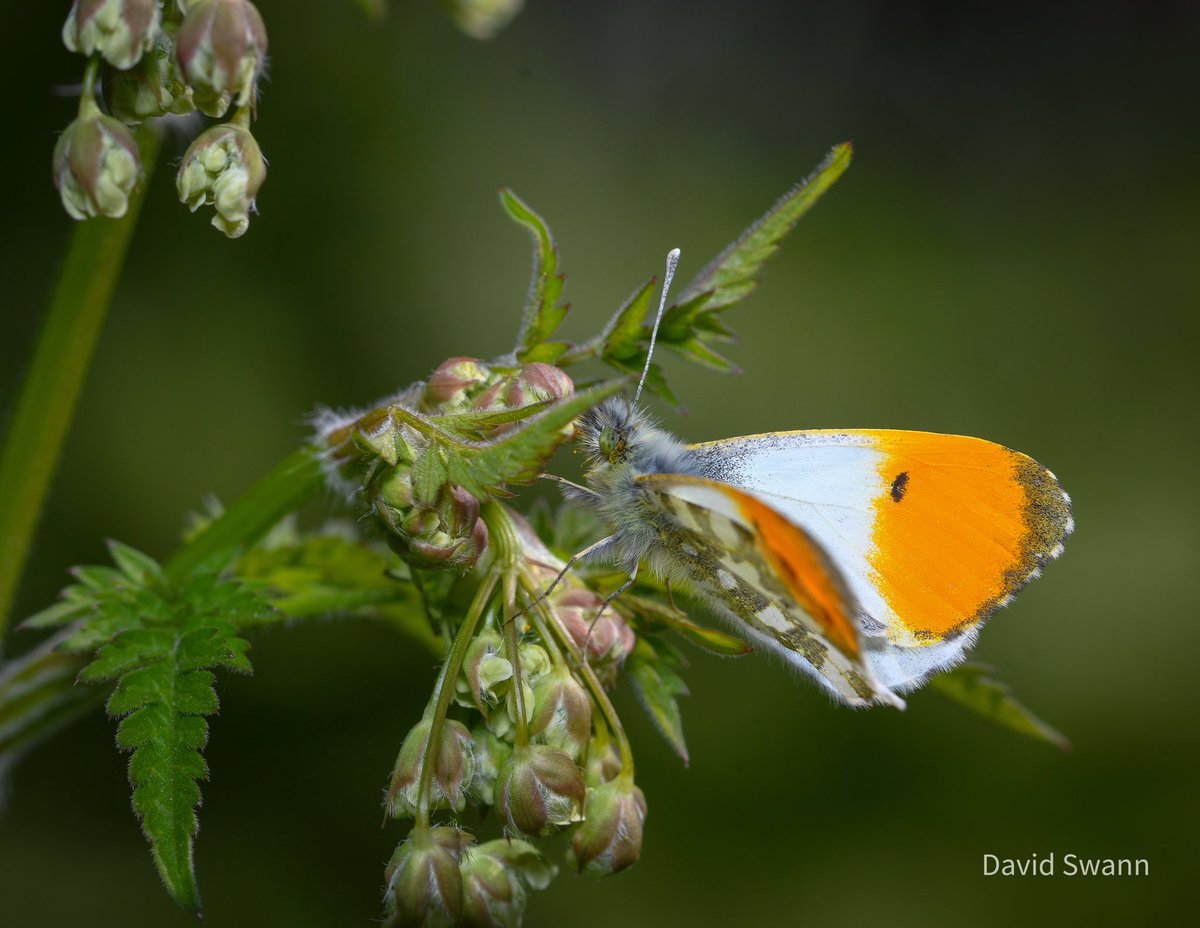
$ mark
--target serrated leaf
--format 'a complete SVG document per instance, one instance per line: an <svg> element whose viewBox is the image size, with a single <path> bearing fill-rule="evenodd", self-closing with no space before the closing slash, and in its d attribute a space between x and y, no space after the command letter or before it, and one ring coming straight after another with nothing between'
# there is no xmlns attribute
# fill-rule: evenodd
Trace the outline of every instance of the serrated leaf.
<svg viewBox="0 0 1200 928"><path fill-rule="evenodd" d="M643 343L649 339L648 329L642 323L651 307L656 279L651 277L627 299L614 315L602 333L604 357L619 360L628 360L635 357L644 358Z"/></svg>
<svg viewBox="0 0 1200 928"><path fill-rule="evenodd" d="M141 552L129 546L113 540L108 540L107 547L114 562L123 574L134 583L141 585L151 581L160 581L164 579L162 569L158 562Z"/></svg>
<svg viewBox="0 0 1200 928"><path fill-rule="evenodd" d="M89 612L92 607L91 600L65 599L25 619L18 627L23 630L33 630L51 628L67 624Z"/></svg>
<svg viewBox="0 0 1200 928"><path fill-rule="evenodd" d="M486 434L499 426L521 421L529 418L551 405L553 400L543 400L517 407L494 410L469 410L452 414L431 416L430 421L438 427L458 437L473 440L482 440Z"/></svg>
<svg viewBox="0 0 1200 928"><path fill-rule="evenodd" d="M678 343L667 341L663 342L664 347L673 352L700 364L723 373L740 373L740 368L707 346L698 338L691 338L684 342Z"/></svg>
<svg viewBox="0 0 1200 928"><path fill-rule="evenodd" d="M554 451L564 440L562 430L581 414L605 399L620 392L627 383L619 379L562 398L537 415L501 437L485 443L451 443L446 456L448 468L448 482L460 485L480 498L494 493L495 489L510 483L520 484L534 479ZM414 493L417 485L414 467Z"/></svg>
<svg viewBox="0 0 1200 928"><path fill-rule="evenodd" d="M101 566L84 565L73 568L71 574L84 586L95 592L101 592L119 586L127 581L121 572L111 567Z"/></svg>
<svg viewBox="0 0 1200 928"><path fill-rule="evenodd" d="M672 315L686 312L690 301L703 294L707 294L697 310L708 312L724 308L744 298L757 284L763 265L778 250L780 241L846 170L852 158L852 147L849 142L834 147L824 160L807 178L778 200L768 212L748 228L715 259L684 287L664 317L664 330L673 322Z"/></svg>
<svg viewBox="0 0 1200 928"><path fill-rule="evenodd" d="M1008 686L992 676L994 669L984 664L966 663L948 672L933 677L926 685L928 689L994 723L1033 738L1051 743L1063 750L1069 750L1071 746L1068 739L1017 700Z"/></svg>
<svg viewBox="0 0 1200 928"><path fill-rule="evenodd" d="M569 307L558 303L564 286L564 278L558 271L557 248L546 222L508 188L500 190L501 203L508 215L528 230L533 240L533 269L530 287L515 350L518 359L524 362L535 360L530 354L549 340L564 319Z"/></svg>
<svg viewBox="0 0 1200 928"><path fill-rule="evenodd" d="M667 661L643 638L639 638L634 650L626 660L625 669L634 688L651 718L671 747L687 765L689 760L682 724L682 718L678 703L678 697L688 694L687 686L679 675L669 666Z"/></svg>

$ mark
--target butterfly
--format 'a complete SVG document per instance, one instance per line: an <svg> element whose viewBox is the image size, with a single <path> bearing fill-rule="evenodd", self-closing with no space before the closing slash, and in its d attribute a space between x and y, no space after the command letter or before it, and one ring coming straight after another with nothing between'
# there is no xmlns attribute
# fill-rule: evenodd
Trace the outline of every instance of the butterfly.
<svg viewBox="0 0 1200 928"><path fill-rule="evenodd" d="M883 703L903 708L901 695L962 660L987 618L1061 553L1073 526L1070 500L1053 474L1030 457L980 438L899 430L828 430L772 432L688 446L657 426L638 404L642 383L632 401L615 396L581 417L577 432L588 459L586 486L561 481L565 496L595 511L609 527L609 534L571 560L602 560L626 567L630 578L613 596L630 587L643 563L669 583L695 593L736 631L800 669L840 701L856 707ZM678 259L678 249L669 256L659 315ZM648 371L657 327L656 320L646 361Z"/></svg>

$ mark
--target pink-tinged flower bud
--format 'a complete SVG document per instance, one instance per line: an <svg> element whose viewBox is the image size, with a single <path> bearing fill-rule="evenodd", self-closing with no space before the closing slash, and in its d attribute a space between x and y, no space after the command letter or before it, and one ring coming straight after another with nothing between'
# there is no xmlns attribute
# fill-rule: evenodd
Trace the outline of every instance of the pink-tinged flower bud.
<svg viewBox="0 0 1200 928"><path fill-rule="evenodd" d="M469 403L469 393L492 377L490 369L479 359L467 357L452 357L441 364L434 370L425 385L421 403L423 410L445 412L461 408Z"/></svg>
<svg viewBox="0 0 1200 928"><path fill-rule="evenodd" d="M466 791L470 787L475 771L472 736L460 722L446 720L441 730L440 740L433 755L434 767L430 788L429 808L445 807L461 812L465 806ZM432 722L427 719L417 724L407 735L395 763L387 794L386 807L393 817L415 817L418 806L418 789Z"/></svg>
<svg viewBox="0 0 1200 928"><path fill-rule="evenodd" d="M102 83L105 101L109 112L126 124L135 125L147 119L169 114L184 115L195 110L191 88L186 85L174 54L174 36L164 28L158 32L152 47L135 66L127 70L120 70L110 66L104 69Z"/></svg>
<svg viewBox="0 0 1200 928"><path fill-rule="evenodd" d="M427 568L472 566L487 548L488 536L486 524L480 515L480 503L471 493L456 485L446 485L440 488L431 506L415 499L408 466L400 465L380 483L379 504L375 507L389 531L387 539L393 550L412 566Z"/></svg>
<svg viewBox="0 0 1200 928"><path fill-rule="evenodd" d="M543 745L528 745L515 748L512 757L501 772L495 785L496 810L508 829L530 836L539 836L553 831L554 827L567 824L578 819L585 792L581 771L566 753Z"/></svg>
<svg viewBox="0 0 1200 928"><path fill-rule="evenodd" d="M513 408L547 400L559 400L574 393L574 386L570 377L562 370L549 364L538 362L531 362L506 384L502 394L505 406Z"/></svg>
<svg viewBox="0 0 1200 928"><path fill-rule="evenodd" d="M129 69L152 48L161 23L161 10L159 0L75 0L62 31L63 42L69 50L87 55L98 53L113 66L120 69Z"/></svg>
<svg viewBox="0 0 1200 928"><path fill-rule="evenodd" d="M386 899L388 918L385 924L389 928L420 928L431 925L460 923L463 913L463 885L459 862L472 840L466 833L448 826L440 826L429 830L415 830L395 851L386 870Z"/></svg>
<svg viewBox="0 0 1200 928"><path fill-rule="evenodd" d="M206 204L216 207L212 224L230 238L240 237L248 229L250 212L254 209L256 196L266 176L266 164L258 144L248 129L231 123L211 127L195 139L184 155L177 177L177 188L180 199L194 212Z"/></svg>
<svg viewBox="0 0 1200 928"><path fill-rule="evenodd" d="M190 4L178 34L178 59L184 74L193 88L197 107L210 116L218 118L224 115L232 98L240 106L244 106L254 98L258 79L265 63L268 42L264 23L256 7L248 0L200 0Z"/></svg>
<svg viewBox="0 0 1200 928"><path fill-rule="evenodd" d="M141 173L141 163L136 141L128 129L116 119L100 114L98 106L90 100L82 104L80 116L64 130L56 145L53 158L54 178L64 208L72 218L80 220L96 216L122 217L128 209L129 198Z"/></svg>
<svg viewBox="0 0 1200 928"><path fill-rule="evenodd" d="M463 924L481 928L515 928L520 925L528 889L544 889L556 874L557 868L545 860L532 845L525 841L498 839L470 849L463 855L461 866L463 885Z"/></svg>
<svg viewBox="0 0 1200 928"><path fill-rule="evenodd" d="M541 742L565 752L575 761L581 757L588 743L591 732L591 701L587 692L566 666L560 666L537 682L533 690L534 710L528 732Z"/></svg>
<svg viewBox="0 0 1200 928"><path fill-rule="evenodd" d="M599 875L609 875L620 871L636 863L640 856L647 808L643 793L630 779L620 777L613 781L588 791L584 809L584 819L575 832L572 842L572 857L580 872L586 871Z"/></svg>
<svg viewBox="0 0 1200 928"><path fill-rule="evenodd" d="M442 0L442 6L455 24L465 33L473 38L484 40L492 38L518 14L524 5L524 0Z"/></svg>
<svg viewBox="0 0 1200 928"><path fill-rule="evenodd" d="M633 631L621 616L609 605L596 622L596 614L604 600L589 590L577 586L566 590L552 599L552 605L560 621L581 649L586 646L590 662L601 664L606 662L621 663L633 649L636 639Z"/></svg>

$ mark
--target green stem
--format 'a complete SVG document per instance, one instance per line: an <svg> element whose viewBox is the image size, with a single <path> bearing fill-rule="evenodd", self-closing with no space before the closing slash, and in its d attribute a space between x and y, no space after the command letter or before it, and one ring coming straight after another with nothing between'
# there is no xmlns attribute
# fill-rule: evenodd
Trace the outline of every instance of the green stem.
<svg viewBox="0 0 1200 928"><path fill-rule="evenodd" d="M519 748L526 746L529 740L527 714L520 657L515 601L517 585L522 567L523 548L518 531L507 509L497 501L490 501L483 507L482 516L488 528L490 550L494 565L503 577L503 621L507 655L513 669L512 684L515 714L514 724L515 728L514 745Z"/></svg>
<svg viewBox="0 0 1200 928"><path fill-rule="evenodd" d="M184 578L208 558L238 548L245 548L262 538L279 520L313 498L323 489L324 481L317 450L309 445L293 453L257 482L206 529L174 554L166 563L166 573L172 581Z"/></svg>
<svg viewBox="0 0 1200 928"><path fill-rule="evenodd" d="M160 144L155 130L144 126L136 131L144 176L120 219L94 218L76 225L26 379L18 398L0 460L0 643L4 634L43 505L134 229Z"/></svg>
<svg viewBox="0 0 1200 928"><path fill-rule="evenodd" d="M417 811L415 819L415 830L427 830L430 825L430 802L432 779L436 764L436 754L441 741L446 715L453 697L456 681L468 648L474 636L475 630L499 578L495 569L489 569L476 592L465 618L459 628L450 651L440 671L426 715L432 722L423 758L418 786Z"/></svg>
<svg viewBox="0 0 1200 928"><path fill-rule="evenodd" d="M575 660L579 673L592 698L616 739L622 763L622 776L632 779L634 771L634 760L631 744L612 703L600 680L554 612L546 606L545 602L535 602L542 593L538 583L527 571L522 571L521 587L530 599L534 609L541 612L546 619L551 632L558 640L561 647Z"/></svg>

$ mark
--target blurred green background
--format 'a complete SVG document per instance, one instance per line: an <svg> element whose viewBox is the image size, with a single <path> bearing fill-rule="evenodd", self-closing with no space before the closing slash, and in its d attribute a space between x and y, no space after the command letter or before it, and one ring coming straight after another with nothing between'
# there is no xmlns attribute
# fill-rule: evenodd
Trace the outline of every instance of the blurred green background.
<svg viewBox="0 0 1200 928"><path fill-rule="evenodd" d="M991 623L978 650L1029 705L1074 740L1068 755L981 723L930 695L916 694L907 713L840 710L767 659L694 658L684 716L694 762L684 770L623 691L650 811L642 863L603 883L565 875L531 901L527 925L785 924L860 925L1166 924L1191 894L1198 855L1197 608L1196 374L1200 181L1196 5L1116 3L1062 6L854 3L558 4L537 0L492 44L464 39L427 1L396 2L385 24L369 23L348 0L301 4L261 0L274 56L256 131L272 167L246 238L231 243L177 204L167 167L155 180L80 406L21 596L21 613L50 601L71 563L100 561L106 536L164 555L205 493L232 498L305 437L304 417L318 404L359 405L421 376L449 354L493 355L509 347L527 282L528 242L496 206L495 187L508 183L553 222L569 277L570 333L583 338L678 245L685 279L843 138L856 140L856 164L784 245L759 293L732 313L738 379L665 362L690 415L661 410L668 426L691 440L806 426L908 427L982 435L1028 452L1055 470L1075 500L1078 529L1061 561ZM357 926L377 921L382 865L403 831L380 827L379 796L397 747L432 685L434 662L382 628L329 621L258 637L254 678L224 681L196 856L211 926ZM0 836L0 922L7 926L171 926L191 923L162 893L134 819L111 724L97 715L18 768ZM6 124L0 408L10 409L70 227L50 183L49 151L75 105L54 88L77 81L82 67L57 41L68 2L7 5ZM984 879L982 854L1148 857L1147 879Z"/></svg>

